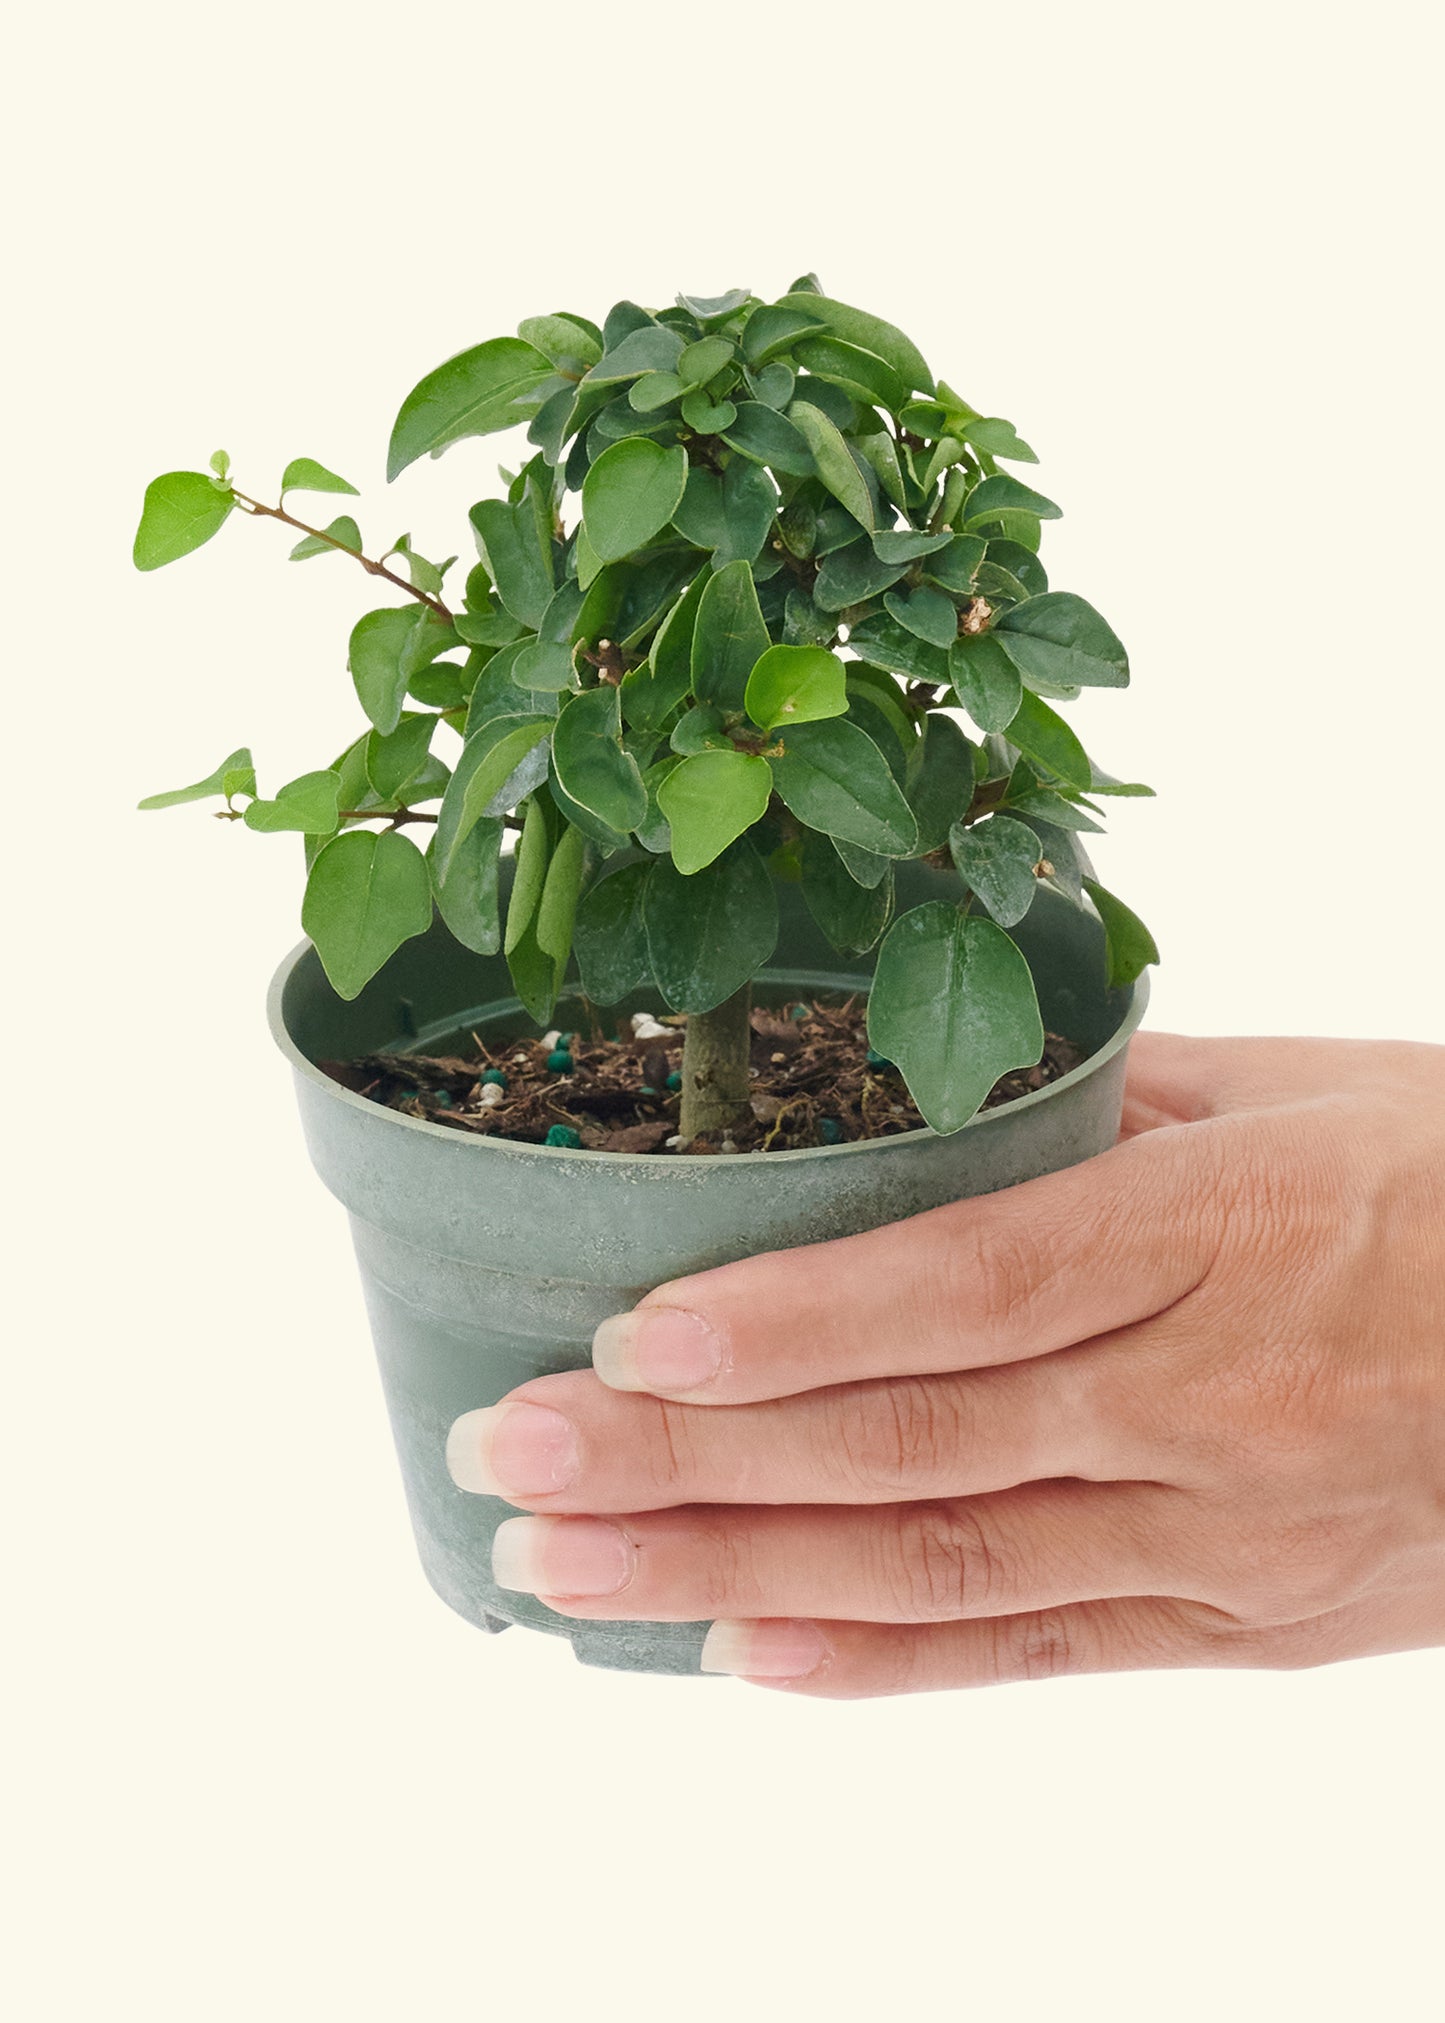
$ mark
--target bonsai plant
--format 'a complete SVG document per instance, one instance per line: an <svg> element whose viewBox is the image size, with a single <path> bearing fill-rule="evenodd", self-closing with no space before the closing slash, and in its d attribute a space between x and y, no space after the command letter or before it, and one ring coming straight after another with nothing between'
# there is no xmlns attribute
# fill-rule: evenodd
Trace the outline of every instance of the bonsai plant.
<svg viewBox="0 0 1445 2023"><path fill-rule="evenodd" d="M1130 677L1123 646L1081 596L1051 590L1037 551L1058 506L1004 467L1037 462L1009 422L981 412L934 377L911 341L892 324L822 294L811 274L772 303L740 290L667 308L618 303L600 326L570 311L527 320L426 375L402 403L389 443L389 477L468 438L525 427L532 454L470 509L477 560L465 572L401 539L370 553L349 512L318 526L292 510L297 493L354 494L356 488L310 458L285 469L275 505L241 490L223 452L206 471L171 472L150 485L134 549L148 571L189 554L237 517L291 528L296 560L339 553L393 593L350 636L349 670L366 723L333 762L260 795L249 748L143 808L219 797L221 818L304 839L303 951L282 970L276 1022L300 1078L313 1154L356 1217L362 1263L382 1227L411 1247L427 1240L418 1202L454 1230L468 1190L494 1222L517 1174L497 1154L562 1159L547 1175L546 1209L598 1225L517 1270L517 1249L539 1225L510 1223L505 1271L551 1289L508 1336L514 1352L506 1371L449 1366L438 1403L400 1438L428 1570L446 1597L474 1618L541 1621L597 1661L695 1669L676 1626L579 1624L489 1587L467 1514L435 1477L450 1413L486 1402L535 1368L585 1363L588 1326L556 1289L589 1277L575 1265L590 1244L596 1320L647 1285L725 1254L857 1228L1086 1155L1110 1141L1124 1044L1142 1008L1141 970L1158 955L1136 914L1097 882L1082 837L1098 829L1101 798L1151 790L1104 774L1055 705ZM683 1032L673 1160L577 1151L577 1133L553 1131L545 1145L469 1144L419 1118L370 1106L316 1071L316 1060L397 1034L474 1027L502 964L514 998L480 1019L511 1040L521 1009L547 1027L579 981L586 1008L661 1002ZM930 1131L745 1161L688 1156L730 1145L752 1115L756 1014L781 938L785 969L854 985L872 969L866 1016L871 1062L896 1069ZM965 1129L1003 1075L1041 1060L1041 991L1077 1028L1067 1035L1089 1057L1060 1083L1006 1107L1020 1114L1013 1153ZM637 1169L740 1174L750 1207L729 1182L728 1228L626 1227ZM769 1165L917 1145L860 1192L857 1175L793 1189L795 1214L759 1176ZM410 1206L398 1223L355 1175L361 1111ZM412 1304L433 1322L445 1303L435 1289ZM393 1294L400 1266L374 1264Z"/></svg>

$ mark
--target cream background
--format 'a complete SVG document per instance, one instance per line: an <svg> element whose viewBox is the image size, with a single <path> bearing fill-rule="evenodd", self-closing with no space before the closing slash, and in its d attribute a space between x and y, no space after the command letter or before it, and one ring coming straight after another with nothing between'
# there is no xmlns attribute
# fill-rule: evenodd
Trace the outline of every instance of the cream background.
<svg viewBox="0 0 1445 2023"><path fill-rule="evenodd" d="M263 493L290 455L312 454L361 483L363 530L442 553L504 451L467 443L383 493L381 455L399 396L439 359L538 310L786 283L812 265L832 292L892 315L970 398L1018 421L1067 515L1045 547L1054 581L1095 598L1131 645L1133 694L1088 697L1075 717L1107 766L1154 781L1159 801L1120 806L1099 861L1164 945L1156 1025L1439 1038L1440 468L1436 9L1421 4L1176 6L587 8L89 5L29 12L10 30L7 379L8 897L19 1086L6 1094L19 1299L3 1425L8 1585L12 2012L27 2023L527 2017L1166 2019L1423 2018L1438 2003L1442 1652L1295 1675L1153 1674L856 1705L799 1702L734 1683L610 1678L523 1631L486 1642L433 1601L414 1562L341 1211L313 1178L261 1009L268 974L298 935L298 845L133 804L251 741L268 788L333 754L351 716L343 642L369 586L338 561L287 569L279 530L238 524L175 571L142 579L127 558L144 482L223 446Z"/></svg>

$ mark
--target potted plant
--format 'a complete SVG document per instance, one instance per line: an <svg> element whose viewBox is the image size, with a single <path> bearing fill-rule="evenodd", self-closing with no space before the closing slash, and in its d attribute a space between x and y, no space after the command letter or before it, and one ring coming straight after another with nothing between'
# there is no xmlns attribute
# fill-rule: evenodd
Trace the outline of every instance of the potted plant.
<svg viewBox="0 0 1445 2023"><path fill-rule="evenodd" d="M305 944L283 963L271 990L272 1029L293 1066L314 1163L349 1209L422 1560L442 1598L483 1627L523 1622L567 1636L586 1663L694 1673L705 1625L574 1623L490 1581L489 1538L509 1506L456 1491L443 1464L450 1422L538 1373L586 1365L593 1328L662 1280L744 1254L856 1231L1090 1157L1116 1136L1126 1043L1141 1014L1153 940L1132 912L1096 881L1082 837L1098 829L1099 797L1149 792L1101 772L1055 705L1129 680L1123 645L1081 596L1051 590L1038 556L1041 524L1060 509L1006 468L1037 461L1010 424L962 400L892 324L826 296L811 274L769 303L744 290L652 311L622 301L600 326L572 312L534 317L432 371L403 402L390 439L389 477L472 436L525 427L531 454L469 513L478 561L432 563L404 536L373 557L349 512L318 526L291 511L296 493L353 494L353 486L309 458L287 466L275 505L240 490L225 454L148 487L134 555L147 571L191 552L232 519L277 520L297 534L293 560L347 553L392 593L351 630L348 664L365 725L335 761L260 796L249 749L146 808L219 797L221 818L303 839Z"/></svg>

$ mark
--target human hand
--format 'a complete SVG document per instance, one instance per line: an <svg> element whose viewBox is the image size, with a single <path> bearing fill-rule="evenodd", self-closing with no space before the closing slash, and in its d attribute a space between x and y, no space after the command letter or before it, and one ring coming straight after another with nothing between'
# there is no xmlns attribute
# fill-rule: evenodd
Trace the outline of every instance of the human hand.
<svg viewBox="0 0 1445 2023"><path fill-rule="evenodd" d="M499 1528L496 1578L579 1620L713 1620L703 1667L822 1697L860 1697L1088 1671L1205 1666L1296 1666L1445 1643L1445 1047L1295 1039L1196 1040L1145 1032L1134 1037L1121 1143L1083 1166L855 1237L750 1259L665 1285L597 1332L594 1369L534 1379L452 1427L448 1462L460 1487L500 1495L531 1513Z"/></svg>

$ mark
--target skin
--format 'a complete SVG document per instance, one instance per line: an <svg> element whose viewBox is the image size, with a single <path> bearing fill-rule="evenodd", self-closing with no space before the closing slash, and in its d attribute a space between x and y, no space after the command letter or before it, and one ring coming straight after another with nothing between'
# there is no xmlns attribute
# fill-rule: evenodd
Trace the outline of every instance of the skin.
<svg viewBox="0 0 1445 2023"><path fill-rule="evenodd" d="M524 1513L499 1533L498 1578L576 1619L712 1621L704 1665L799 1694L848 1699L1092 1671L1205 1666L1297 1667L1445 1643L1445 1047L1297 1039L1195 1039L1148 1033L1135 1037L1120 1142L1086 1165L857 1237L758 1257L665 1285L598 1333L595 1370L537 1378L453 1427L448 1458L459 1485L504 1495ZM689 1388L682 1357L701 1346L719 1354L714 1376Z"/></svg>

